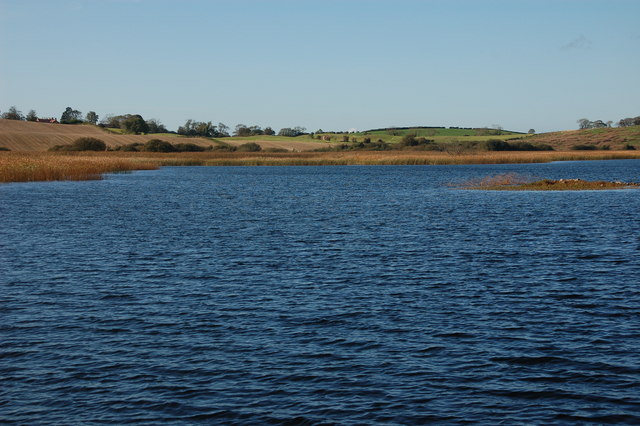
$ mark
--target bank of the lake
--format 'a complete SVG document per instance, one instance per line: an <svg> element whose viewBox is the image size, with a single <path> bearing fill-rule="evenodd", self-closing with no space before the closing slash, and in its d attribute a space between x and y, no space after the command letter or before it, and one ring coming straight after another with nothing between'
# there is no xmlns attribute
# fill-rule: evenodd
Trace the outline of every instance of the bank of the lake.
<svg viewBox="0 0 640 426"><path fill-rule="evenodd" d="M541 163L557 161L608 160L625 159L640 159L640 151L575 151L493 152L454 153L426 151L400 151L311 152L281 153L258 152L254 153L225 152L173 153L124 152L0 152L0 182L71 180L97 179L104 173L151 169L164 166L309 166L332 165L440 165Z"/></svg>

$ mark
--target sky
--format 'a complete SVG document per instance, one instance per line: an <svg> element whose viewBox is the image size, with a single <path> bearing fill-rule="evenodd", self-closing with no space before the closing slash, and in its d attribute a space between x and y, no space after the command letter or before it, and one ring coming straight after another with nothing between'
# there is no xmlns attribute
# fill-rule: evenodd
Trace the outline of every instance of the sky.
<svg viewBox="0 0 640 426"><path fill-rule="evenodd" d="M84 113L95 110L101 118L109 114L141 114L145 119L156 118L173 131L188 119L266 127L304 127L309 131L334 131L410 126L502 127L509 130L542 132L577 128L578 118L616 122L621 118L640 115L640 24L640 0L0 0L0 112L14 105L24 113L34 108L40 117L59 117L68 105Z"/></svg>

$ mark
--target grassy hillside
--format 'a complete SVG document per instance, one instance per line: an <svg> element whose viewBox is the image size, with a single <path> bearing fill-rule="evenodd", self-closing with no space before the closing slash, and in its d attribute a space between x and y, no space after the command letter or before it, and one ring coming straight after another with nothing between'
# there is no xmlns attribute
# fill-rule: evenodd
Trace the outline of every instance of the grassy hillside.
<svg viewBox="0 0 640 426"><path fill-rule="evenodd" d="M632 127L590 129L545 133L534 136L527 141L534 143L542 143L552 145L558 150L568 150L580 145L593 146L600 149L608 147L610 149L624 149L630 146L640 150L640 126L630 126Z"/></svg>

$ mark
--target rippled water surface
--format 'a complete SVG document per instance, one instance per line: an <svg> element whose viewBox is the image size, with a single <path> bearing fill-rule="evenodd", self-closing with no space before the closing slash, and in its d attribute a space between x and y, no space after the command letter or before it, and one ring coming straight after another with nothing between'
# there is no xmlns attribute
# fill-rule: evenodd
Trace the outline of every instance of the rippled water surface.
<svg viewBox="0 0 640 426"><path fill-rule="evenodd" d="M76 424L111 423L274 423L405 424L431 422L532 423L640 423L640 191L530 192L487 192L450 189L447 183L512 171L541 177L640 180L640 161L616 161L533 165L409 167L356 167L172 168L107 177L104 181L12 184L0 186L0 422Z"/></svg>

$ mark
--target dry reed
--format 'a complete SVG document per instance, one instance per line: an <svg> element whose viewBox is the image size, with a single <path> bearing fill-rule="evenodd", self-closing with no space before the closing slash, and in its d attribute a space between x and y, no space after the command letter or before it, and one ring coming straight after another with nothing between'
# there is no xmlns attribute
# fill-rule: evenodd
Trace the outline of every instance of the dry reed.
<svg viewBox="0 0 640 426"><path fill-rule="evenodd" d="M579 151L563 152L549 151L527 152L488 152L468 153L456 155L443 152L421 151L374 151L271 153L261 152L256 153L214 152L182 153L114 152L105 152L61 153L57 152L37 153L0 152L0 182L32 181L43 180L68 180L99 179L102 173L156 168L162 166L310 166L333 165L446 165L479 164L533 163L557 161L624 159L640 159L640 151Z"/></svg>
<svg viewBox="0 0 640 426"><path fill-rule="evenodd" d="M125 158L116 158L82 155L66 155L47 153L31 153L27 154L21 153L7 152L0 155L0 182L56 181L61 180L90 180L101 179L104 173L119 172L147 169L158 169L157 163L133 161Z"/></svg>

